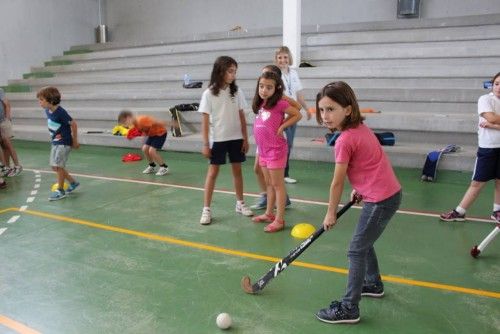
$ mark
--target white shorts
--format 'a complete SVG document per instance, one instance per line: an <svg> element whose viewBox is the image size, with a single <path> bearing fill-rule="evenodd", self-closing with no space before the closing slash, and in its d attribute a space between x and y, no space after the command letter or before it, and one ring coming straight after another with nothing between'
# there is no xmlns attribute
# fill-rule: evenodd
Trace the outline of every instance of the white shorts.
<svg viewBox="0 0 500 334"><path fill-rule="evenodd" d="M13 137L12 130L12 124L10 120L6 119L4 119L4 120L0 122L0 131L2 138L9 138L9 139Z"/></svg>
<svg viewBox="0 0 500 334"><path fill-rule="evenodd" d="M50 155L50 160L49 162L51 167L59 167L64 168L66 167L66 163L68 159L70 151L71 151L71 146L65 145L52 145Z"/></svg>

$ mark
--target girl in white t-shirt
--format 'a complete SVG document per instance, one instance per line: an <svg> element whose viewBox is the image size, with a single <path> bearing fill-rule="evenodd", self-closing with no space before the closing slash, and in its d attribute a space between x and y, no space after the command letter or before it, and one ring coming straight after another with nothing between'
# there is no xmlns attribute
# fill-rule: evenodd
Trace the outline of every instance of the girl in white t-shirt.
<svg viewBox="0 0 500 334"><path fill-rule="evenodd" d="M475 200L486 183L490 180L495 180L495 192L493 208L493 212L491 218L498 223L500 223L500 71L492 78L492 91L488 94L481 96L478 101L478 114L479 118L478 137L478 148L476 161L471 183L459 205L454 210L440 215L440 219L444 221L464 221L466 211Z"/></svg>
<svg viewBox="0 0 500 334"><path fill-rule="evenodd" d="M284 94L298 102L306 111L306 116L309 121L311 117L310 113L307 112L308 108L302 93L303 88L296 70L289 67L293 64L292 54L287 46L282 46L277 49L275 53L275 64L281 69L284 86ZM289 176L289 159L293 144L297 125L293 125L285 130L288 146L288 153L287 164L285 170L285 183L296 183L297 181Z"/></svg>
<svg viewBox="0 0 500 334"><path fill-rule="evenodd" d="M241 163L245 161L248 148L248 141L246 119L243 111L246 106L245 97L236 84L237 63L232 57L222 56L217 58L213 66L209 87L203 93L198 111L202 114L202 135L203 143L202 154L210 161L205 181L204 196L204 205L200 221L203 226L211 223L211 211L210 207L216 179L221 165L225 164L228 157L231 164L237 202L235 208L236 212L245 216L252 216L253 212L245 204L243 198L243 181Z"/></svg>

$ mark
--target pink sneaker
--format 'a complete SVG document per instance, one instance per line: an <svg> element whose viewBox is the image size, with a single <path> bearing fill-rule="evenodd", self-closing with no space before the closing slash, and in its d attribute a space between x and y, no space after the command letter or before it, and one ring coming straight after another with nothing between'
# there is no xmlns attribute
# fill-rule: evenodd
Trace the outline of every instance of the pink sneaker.
<svg viewBox="0 0 500 334"><path fill-rule="evenodd" d="M500 210L496 210L498 211L494 211L491 216L491 218L497 222L498 223L500 223Z"/></svg>
<svg viewBox="0 0 500 334"><path fill-rule="evenodd" d="M458 211L453 210L452 211L440 215L440 220L448 222L457 221L465 221L465 215L462 215L457 212Z"/></svg>
<svg viewBox="0 0 500 334"><path fill-rule="evenodd" d="M265 232L272 233L277 232L283 230L285 225L285 221L280 221L276 219L272 222L272 223L267 225L264 229Z"/></svg>
<svg viewBox="0 0 500 334"><path fill-rule="evenodd" d="M275 220L275 216L271 214L272 215L265 214L261 214L263 215L256 216L252 218L252 221L255 223L263 223L265 222L270 223L274 221Z"/></svg>

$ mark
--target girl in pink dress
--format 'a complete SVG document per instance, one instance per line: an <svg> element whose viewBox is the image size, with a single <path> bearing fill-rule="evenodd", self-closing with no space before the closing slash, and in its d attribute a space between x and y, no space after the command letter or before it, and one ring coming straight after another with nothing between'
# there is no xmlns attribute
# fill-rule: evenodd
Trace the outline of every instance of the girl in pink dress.
<svg viewBox="0 0 500 334"><path fill-rule="evenodd" d="M257 115L254 124L253 130L259 153L259 163L266 179L267 191L267 203L266 212L262 215L254 217L252 220L257 223L262 222L266 222L270 223L263 229L267 232L276 232L282 230L285 224L284 215L286 196L284 177L284 170L286 166L288 150L287 142L283 134L284 129L297 123L301 117L299 110L288 103L283 97L283 83L280 77L272 72L265 72L259 77L252 106L253 111ZM276 204L276 215L272 212Z"/></svg>

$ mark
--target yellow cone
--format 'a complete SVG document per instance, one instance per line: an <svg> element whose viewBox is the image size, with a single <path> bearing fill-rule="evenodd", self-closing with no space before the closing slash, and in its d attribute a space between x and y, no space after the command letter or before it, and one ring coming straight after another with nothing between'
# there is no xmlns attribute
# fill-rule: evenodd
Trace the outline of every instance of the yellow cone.
<svg viewBox="0 0 500 334"><path fill-rule="evenodd" d="M316 231L315 227L312 225L308 223L299 223L292 228L291 234L293 237L301 239L305 239L307 238Z"/></svg>
<svg viewBox="0 0 500 334"><path fill-rule="evenodd" d="M58 183L54 183L51 187L51 191L54 192L58 189ZM70 185L66 182L65 181L63 188L65 189L63 190L67 190L69 186Z"/></svg>

